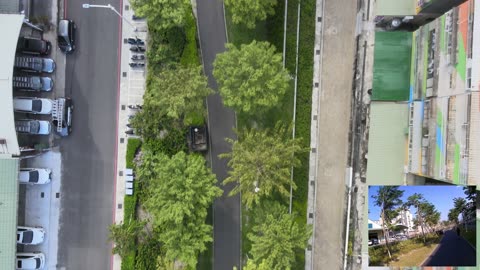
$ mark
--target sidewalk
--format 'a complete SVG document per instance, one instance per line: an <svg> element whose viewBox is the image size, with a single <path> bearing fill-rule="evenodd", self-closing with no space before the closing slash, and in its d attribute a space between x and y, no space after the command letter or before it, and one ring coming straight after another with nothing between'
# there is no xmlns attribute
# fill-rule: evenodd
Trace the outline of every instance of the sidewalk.
<svg viewBox="0 0 480 270"><path fill-rule="evenodd" d="M127 105L143 104L143 95L145 91L146 68L131 68L129 65L130 59L133 54L130 50L130 45L124 41L130 37L138 37L146 42L147 36L147 26L144 20L136 21L131 20L133 13L129 2L124 0L122 9L118 11L124 15L127 19L137 27L137 32L127 23L123 19L122 24L122 32L120 54L120 62L119 77L120 82L118 115L117 124L118 122L117 131L118 137L116 170L118 171L115 188L114 215L114 220L116 224L122 223L124 218L124 213L123 206L125 194L125 180L123 171L125 170L126 166L125 162L126 148L129 136L125 135L126 125L128 122L128 116L135 113ZM111 269L116 270L121 270L121 257L118 255L113 255L113 259Z"/></svg>

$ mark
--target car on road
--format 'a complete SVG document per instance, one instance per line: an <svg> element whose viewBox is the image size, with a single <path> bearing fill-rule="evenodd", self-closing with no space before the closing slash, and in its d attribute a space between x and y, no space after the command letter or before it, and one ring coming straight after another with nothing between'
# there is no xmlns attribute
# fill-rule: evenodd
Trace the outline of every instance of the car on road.
<svg viewBox="0 0 480 270"><path fill-rule="evenodd" d="M50 169L44 168L21 168L18 175L19 182L22 184L46 184L50 182L51 181L52 173Z"/></svg>
<svg viewBox="0 0 480 270"><path fill-rule="evenodd" d="M15 127L17 132L20 133L32 135L49 135L51 130L51 125L49 121L41 120L24 119L20 119L15 121Z"/></svg>
<svg viewBox="0 0 480 270"><path fill-rule="evenodd" d="M60 136L64 137L69 135L72 131L72 124L73 110L74 106L71 98L65 97L67 98L59 98L55 101L57 105L56 106L57 110L52 113L52 118L53 118L52 122L56 131Z"/></svg>
<svg viewBox="0 0 480 270"><path fill-rule="evenodd" d="M38 76L14 76L13 79L13 86L15 90L26 91L51 91L53 87L53 81L50 77Z"/></svg>
<svg viewBox="0 0 480 270"><path fill-rule="evenodd" d="M30 37L20 37L17 44L17 52L19 52L29 54L42 55L46 55L50 54L51 48L51 43L48 41L41 39Z"/></svg>
<svg viewBox="0 0 480 270"><path fill-rule="evenodd" d="M18 244L29 245L36 245L41 244L44 240L45 236L45 232L43 228L39 227L31 227L17 226L17 242Z"/></svg>
<svg viewBox="0 0 480 270"><path fill-rule="evenodd" d="M32 270L43 269L45 265L45 255L42 253L30 252L26 253L22 252L23 253L17 253L16 258L16 269L19 270Z"/></svg>
<svg viewBox="0 0 480 270"><path fill-rule="evenodd" d="M65 53L72 53L75 49L75 40L76 24L71 20L64 19L59 21L58 32L58 45L61 51Z"/></svg>
<svg viewBox="0 0 480 270"><path fill-rule="evenodd" d="M43 73L41 72L49 73L53 73L56 67L55 61L49 58L32 57L26 56L17 56L15 59L14 67L17 69L22 70L26 72L30 72Z"/></svg>
<svg viewBox="0 0 480 270"><path fill-rule="evenodd" d="M14 110L17 112L29 113L38 114L50 114L52 111L53 105L53 101L49 99L42 98L28 97L15 97L13 101L14 105Z"/></svg>

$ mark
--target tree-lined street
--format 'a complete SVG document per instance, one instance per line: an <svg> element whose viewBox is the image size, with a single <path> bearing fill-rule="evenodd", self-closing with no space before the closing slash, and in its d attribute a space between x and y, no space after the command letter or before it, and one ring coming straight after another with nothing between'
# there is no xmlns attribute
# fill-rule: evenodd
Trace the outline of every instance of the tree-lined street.
<svg viewBox="0 0 480 270"><path fill-rule="evenodd" d="M429 257L422 266L476 266L476 250L462 237L458 236L454 230L449 230L445 232L443 237L437 248Z"/></svg>

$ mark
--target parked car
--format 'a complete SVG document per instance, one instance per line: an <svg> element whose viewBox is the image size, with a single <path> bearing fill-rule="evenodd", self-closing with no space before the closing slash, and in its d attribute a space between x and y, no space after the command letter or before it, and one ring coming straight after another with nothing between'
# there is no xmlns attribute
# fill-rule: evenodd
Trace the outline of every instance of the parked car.
<svg viewBox="0 0 480 270"><path fill-rule="evenodd" d="M72 131L72 125L73 103L71 98L59 98L55 101L57 109L52 113L52 118L53 118L52 122L57 133L61 136L68 136Z"/></svg>
<svg viewBox="0 0 480 270"><path fill-rule="evenodd" d="M16 90L27 91L51 91L53 87L53 81L50 77L30 76L14 76L13 79L13 86Z"/></svg>
<svg viewBox="0 0 480 270"><path fill-rule="evenodd" d="M373 239L369 239L372 241L372 245L378 245L379 244L379 240L375 238L371 238Z"/></svg>
<svg viewBox="0 0 480 270"><path fill-rule="evenodd" d="M18 244L29 245L36 245L40 244L44 241L45 233L44 229L40 227L28 227L18 226L17 229L17 242Z"/></svg>
<svg viewBox="0 0 480 270"><path fill-rule="evenodd" d="M17 44L17 52L40 55L46 55L50 54L51 48L51 43L48 41L31 37L20 37Z"/></svg>
<svg viewBox="0 0 480 270"><path fill-rule="evenodd" d="M55 61L49 58L32 57L24 56L17 56L15 59L14 67L21 70L28 72L34 72L39 73L43 72L48 73L53 73L56 67Z"/></svg>
<svg viewBox="0 0 480 270"><path fill-rule="evenodd" d="M20 133L34 135L46 135L50 134L51 129L51 125L49 121L39 120L25 119L15 120L15 127L17 132Z"/></svg>
<svg viewBox="0 0 480 270"><path fill-rule="evenodd" d="M368 243L369 246L373 245L373 242L371 238L370 240L369 238Z"/></svg>
<svg viewBox="0 0 480 270"><path fill-rule="evenodd" d="M59 21L58 32L58 45L61 50L65 53L72 53L75 49L75 39L76 25L72 20L68 20L64 19Z"/></svg>
<svg viewBox="0 0 480 270"><path fill-rule="evenodd" d="M39 253L17 253L16 258L16 269L19 270L32 270L43 269L45 265L45 256L43 253L37 252Z"/></svg>
<svg viewBox="0 0 480 270"><path fill-rule="evenodd" d="M208 135L207 126L205 125L203 126L193 126L189 127L187 137L187 143L190 150L190 151L197 152L203 152L208 150Z"/></svg>
<svg viewBox="0 0 480 270"><path fill-rule="evenodd" d="M51 180L52 173L50 169L44 168L21 168L19 172L19 182L23 184L46 184L50 182Z"/></svg>
<svg viewBox="0 0 480 270"><path fill-rule="evenodd" d="M15 97L13 101L14 105L14 110L18 112L30 113L37 114L50 114L52 111L53 105L53 101L49 99L42 98L28 97Z"/></svg>

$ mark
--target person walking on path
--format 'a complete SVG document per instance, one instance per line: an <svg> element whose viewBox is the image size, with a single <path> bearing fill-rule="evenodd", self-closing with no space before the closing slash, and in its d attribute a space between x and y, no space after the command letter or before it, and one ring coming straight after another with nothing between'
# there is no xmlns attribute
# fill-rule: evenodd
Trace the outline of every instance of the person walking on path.
<svg viewBox="0 0 480 270"><path fill-rule="evenodd" d="M458 238L459 236L460 238L460 228L457 226L456 230Z"/></svg>

